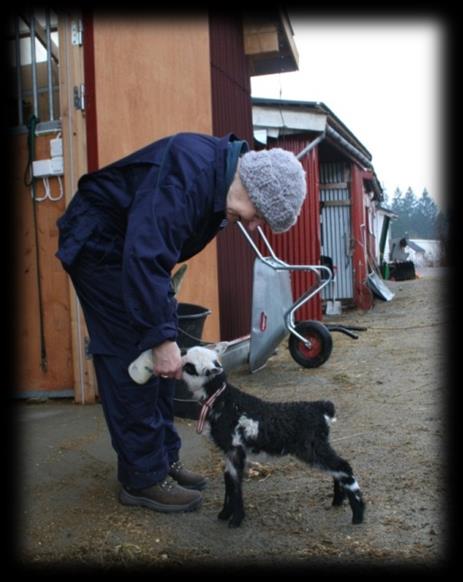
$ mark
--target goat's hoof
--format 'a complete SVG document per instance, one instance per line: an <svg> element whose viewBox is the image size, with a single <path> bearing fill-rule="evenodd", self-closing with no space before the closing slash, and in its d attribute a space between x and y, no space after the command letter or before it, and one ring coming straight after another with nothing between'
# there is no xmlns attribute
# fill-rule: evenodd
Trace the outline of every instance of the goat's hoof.
<svg viewBox="0 0 463 582"><path fill-rule="evenodd" d="M362 502L359 506L355 507L353 511L352 523L355 524L359 524L363 522L364 515L365 511L365 504Z"/></svg>
<svg viewBox="0 0 463 582"><path fill-rule="evenodd" d="M361 524L363 521L363 516L364 518L363 511L360 512L355 514L353 514L352 520L352 524Z"/></svg>
<svg viewBox="0 0 463 582"><path fill-rule="evenodd" d="M229 528L237 528L241 525L243 518L244 517L240 516L238 517L232 517L229 522L228 525Z"/></svg>
<svg viewBox="0 0 463 582"><path fill-rule="evenodd" d="M217 516L218 519L221 520L225 521L229 519L231 515L231 512L228 510L223 509Z"/></svg>

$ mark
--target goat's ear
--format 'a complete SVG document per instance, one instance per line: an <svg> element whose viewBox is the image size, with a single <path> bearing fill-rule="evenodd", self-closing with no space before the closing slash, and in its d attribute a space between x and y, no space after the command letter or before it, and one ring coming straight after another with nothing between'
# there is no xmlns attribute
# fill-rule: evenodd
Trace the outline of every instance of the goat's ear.
<svg viewBox="0 0 463 582"><path fill-rule="evenodd" d="M224 341L223 342L219 342L216 344L212 346L214 351L216 352L218 356L220 356L224 354L230 344L230 342Z"/></svg>

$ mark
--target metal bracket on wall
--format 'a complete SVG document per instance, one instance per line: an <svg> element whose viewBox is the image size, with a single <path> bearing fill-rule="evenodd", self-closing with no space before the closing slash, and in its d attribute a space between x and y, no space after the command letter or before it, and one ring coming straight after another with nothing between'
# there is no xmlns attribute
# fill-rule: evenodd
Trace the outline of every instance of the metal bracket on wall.
<svg viewBox="0 0 463 582"><path fill-rule="evenodd" d="M85 110L85 84L81 84L73 87L74 105L75 109L83 111Z"/></svg>
<svg viewBox="0 0 463 582"><path fill-rule="evenodd" d="M85 355L86 359L90 360L93 357L91 352L89 350L90 342L90 338L86 336L84 338L84 345Z"/></svg>
<svg viewBox="0 0 463 582"><path fill-rule="evenodd" d="M74 46L82 46L83 42L83 29L82 20L78 19L79 20L73 20L71 24L71 44Z"/></svg>

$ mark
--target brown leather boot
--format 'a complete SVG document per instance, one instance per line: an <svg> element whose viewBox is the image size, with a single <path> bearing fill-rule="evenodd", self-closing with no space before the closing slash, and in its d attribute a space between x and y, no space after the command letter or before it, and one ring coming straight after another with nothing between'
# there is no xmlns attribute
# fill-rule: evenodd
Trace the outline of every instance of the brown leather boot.
<svg viewBox="0 0 463 582"><path fill-rule="evenodd" d="M176 461L170 465L169 474L181 487L191 490L197 490L199 491L205 488L207 484L207 479L201 475L193 472L185 468L180 461Z"/></svg>
<svg viewBox="0 0 463 582"><path fill-rule="evenodd" d="M202 504L202 497L199 492L188 490L180 486L168 477L165 480L146 489L138 490L128 489L124 487L120 490L119 498L120 502L125 505L146 507L155 511L164 512L186 512L195 510Z"/></svg>

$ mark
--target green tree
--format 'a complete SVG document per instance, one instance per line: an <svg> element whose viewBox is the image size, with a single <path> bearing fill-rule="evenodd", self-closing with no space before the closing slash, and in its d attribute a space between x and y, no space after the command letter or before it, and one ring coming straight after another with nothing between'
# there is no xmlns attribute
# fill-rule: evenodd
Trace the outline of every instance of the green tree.
<svg viewBox="0 0 463 582"><path fill-rule="evenodd" d="M416 198L410 186L404 196L398 187L394 193L391 209L398 215L398 219L393 221L391 231L393 238L407 236L415 236L414 231L414 220L416 204Z"/></svg>
<svg viewBox="0 0 463 582"><path fill-rule="evenodd" d="M439 213L439 209L437 205L430 196L426 188L425 188L416 206L415 221L415 227L417 231L417 238L432 239L438 238L437 218Z"/></svg>
<svg viewBox="0 0 463 582"><path fill-rule="evenodd" d="M431 197L425 187L421 196L418 200L410 186L404 196L400 189L396 188L392 201L391 208L399 217L392 222L391 233L393 238L404 237L411 238L434 239L442 239L447 230L447 220L445 216Z"/></svg>

